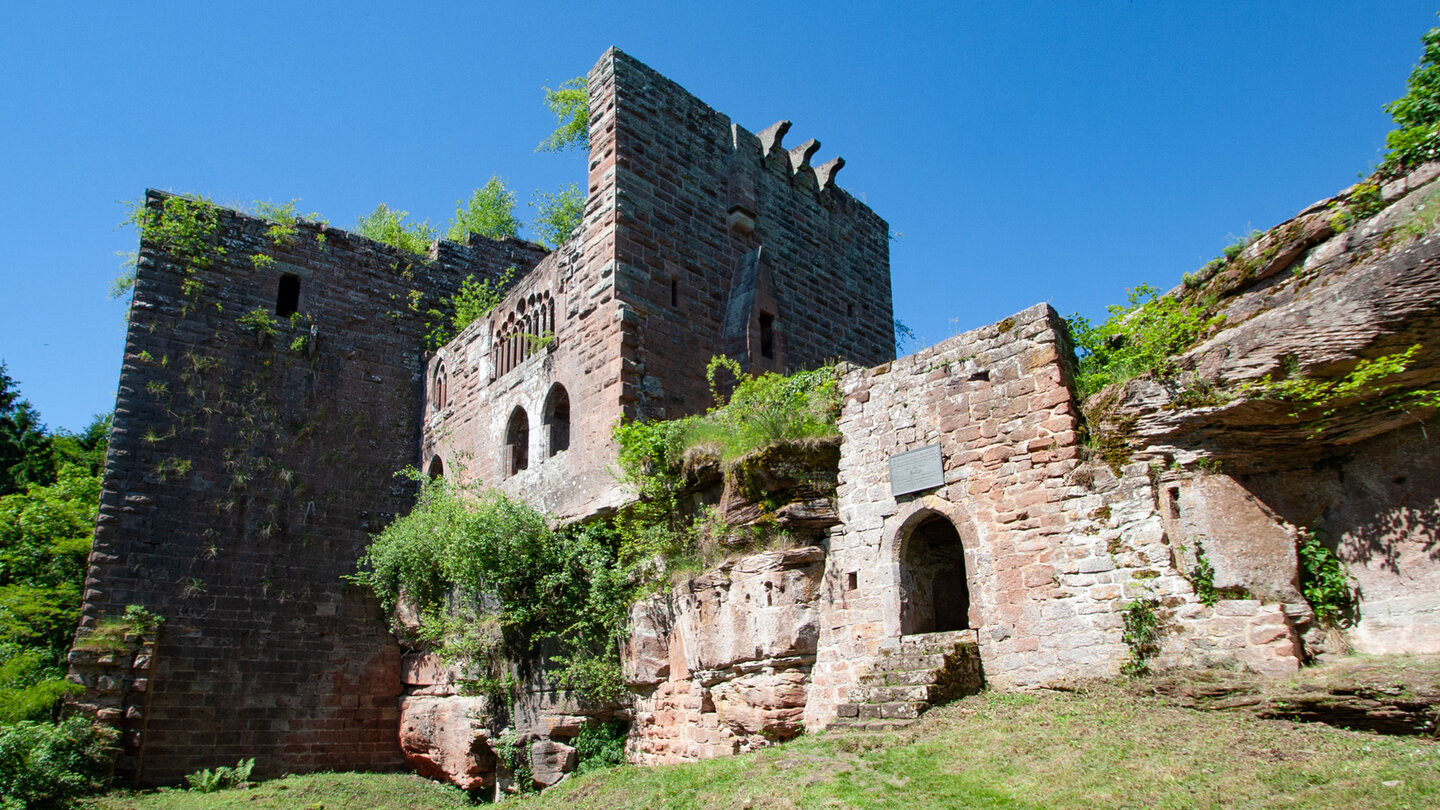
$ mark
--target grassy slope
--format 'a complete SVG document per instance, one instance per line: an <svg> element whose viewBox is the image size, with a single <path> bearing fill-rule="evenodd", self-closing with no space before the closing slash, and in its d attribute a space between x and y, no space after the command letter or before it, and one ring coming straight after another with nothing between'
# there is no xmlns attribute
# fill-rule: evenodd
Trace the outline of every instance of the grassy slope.
<svg viewBox="0 0 1440 810"><path fill-rule="evenodd" d="M247 789L204 794L175 790L141 793L117 791L89 805L98 810L237 810L242 807L248 810L418 810L433 808L470 808L467 795L460 790L409 774L320 773L301 776L291 776L253 786Z"/></svg>
<svg viewBox="0 0 1440 810"><path fill-rule="evenodd" d="M984 694L935 710L919 726L888 738L820 735L751 756L659 769L625 769L572 780L522 808L717 808L749 805L758 808L821 807L1267 807L1440 807L1440 743L1416 738L1388 738L1318 726L1181 709L1104 683L1082 693Z"/></svg>
<svg viewBox="0 0 1440 810"><path fill-rule="evenodd" d="M572 779L541 796L510 804L518 810L605 808L733 808L847 807L866 808L995 807L1194 807L1419 808L1440 806L1440 741L1411 737L1385 737L1313 725L1180 708L1121 684L1096 684L1074 693L983 694L934 710L918 726L890 736L819 734L752 755L663 768L618 768ZM177 792L132 796L115 794L99 806L110 809L261 807L391 808L459 806L457 795L411 777L330 775L292 778L250 789L206 796Z"/></svg>

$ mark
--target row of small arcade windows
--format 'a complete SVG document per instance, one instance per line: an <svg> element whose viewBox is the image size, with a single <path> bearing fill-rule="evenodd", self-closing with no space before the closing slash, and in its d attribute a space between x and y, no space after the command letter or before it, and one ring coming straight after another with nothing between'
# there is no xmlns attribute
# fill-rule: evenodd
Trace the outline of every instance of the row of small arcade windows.
<svg viewBox="0 0 1440 810"><path fill-rule="evenodd" d="M558 383L553 385L546 397L541 414L543 449L545 457L552 457L570 448L570 403L567 390ZM530 420L525 408L516 405L509 418L505 431L503 451L504 473L508 478L530 467ZM427 471L432 478L444 475L443 463L438 455L432 459Z"/></svg>

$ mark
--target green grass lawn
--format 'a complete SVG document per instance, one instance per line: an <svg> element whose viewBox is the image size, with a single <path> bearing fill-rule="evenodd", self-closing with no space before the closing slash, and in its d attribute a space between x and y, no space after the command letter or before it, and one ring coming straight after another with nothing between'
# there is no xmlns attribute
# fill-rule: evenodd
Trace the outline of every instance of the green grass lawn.
<svg viewBox="0 0 1440 810"><path fill-rule="evenodd" d="M1099 683L1075 691L978 695L931 711L919 725L890 735L821 733L751 755L657 768L622 767L571 779L544 794L509 803L517 810L609 808L910 808L1285 807L1308 808L1440 808L1440 743L1431 738L1378 736L1320 725L1256 719L1244 714L1194 711L1137 692L1134 683ZM97 804L98 808L146 810L237 807L405 808L461 806L464 796L410 776L330 774L278 780L248 789L205 795L176 791L146 794L114 794Z"/></svg>

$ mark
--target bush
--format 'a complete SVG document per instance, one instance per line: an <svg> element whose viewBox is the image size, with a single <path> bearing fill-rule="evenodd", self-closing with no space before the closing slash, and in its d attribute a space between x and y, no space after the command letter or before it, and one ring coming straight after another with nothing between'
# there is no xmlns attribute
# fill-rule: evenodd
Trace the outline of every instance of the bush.
<svg viewBox="0 0 1440 810"><path fill-rule="evenodd" d="M1300 565L1300 591L1314 612L1317 620L1322 626L1339 626L1346 623L1352 618L1355 606L1355 595L1352 585L1352 578L1344 562L1310 530L1301 530L1297 539L1297 553Z"/></svg>
<svg viewBox="0 0 1440 810"><path fill-rule="evenodd" d="M62 697L81 688L64 680L64 670L47 660L48 656L40 649L28 649L18 644L4 643L0 645L0 725L27 720L48 720Z"/></svg>
<svg viewBox="0 0 1440 810"><path fill-rule="evenodd" d="M438 233L427 221L419 223L405 221L409 212L392 210L383 202L369 214L358 219L355 230L357 234L405 251L421 255L428 255L431 244L436 240Z"/></svg>
<svg viewBox="0 0 1440 810"><path fill-rule="evenodd" d="M76 717L57 724L22 722L0 727L0 807L9 808L65 807L77 798L100 791L105 787L112 751L113 732Z"/></svg>
<svg viewBox="0 0 1440 810"><path fill-rule="evenodd" d="M1212 316L1204 303L1173 296L1160 296L1155 288L1142 284L1128 291L1128 304L1108 306L1110 317L1097 326L1078 314L1066 319L1079 361L1076 384L1082 399L1112 384L1123 382L1149 372L1167 373L1174 370L1173 358L1197 343L1222 321L1222 316Z"/></svg>
<svg viewBox="0 0 1440 810"><path fill-rule="evenodd" d="M482 663L503 661L485 641L463 631L463 626L494 622L505 651L516 660L532 657L544 639L559 641L557 680L594 701L614 699L623 688L619 673L618 645L636 589L629 570L619 564L618 535L604 523L551 529L549 516L496 490L481 491L441 479L422 480L417 506L380 533L366 552L354 580L371 588L390 611L402 598L420 609L423 635L437 642L441 653ZM475 621L456 622L446 617L467 610ZM502 679L506 673L491 671L481 676Z"/></svg>
<svg viewBox="0 0 1440 810"><path fill-rule="evenodd" d="M743 376L736 362L726 357L714 357L706 370L717 404L704 415L665 421L620 423L612 433L620 447L619 462L624 479L638 487L642 495L654 495L660 488L679 486L677 476L687 451L703 449L727 463L775 443L838 435L836 424L841 400L834 366L787 375L768 373L753 377ZM738 380L726 402L718 378L721 371L727 371Z"/></svg>
<svg viewBox="0 0 1440 810"><path fill-rule="evenodd" d="M587 725L581 728L574 742L577 753L578 765L576 771L576 775L590 771L603 769L626 764L625 747L628 729L625 723L618 721L612 721L593 725Z"/></svg>
<svg viewBox="0 0 1440 810"><path fill-rule="evenodd" d="M484 186L474 191L469 201L459 201L454 219L447 232L447 238L457 242L464 242L472 232L493 239L516 236L521 225L514 215L515 204L515 193L509 190L498 176L492 176Z"/></svg>

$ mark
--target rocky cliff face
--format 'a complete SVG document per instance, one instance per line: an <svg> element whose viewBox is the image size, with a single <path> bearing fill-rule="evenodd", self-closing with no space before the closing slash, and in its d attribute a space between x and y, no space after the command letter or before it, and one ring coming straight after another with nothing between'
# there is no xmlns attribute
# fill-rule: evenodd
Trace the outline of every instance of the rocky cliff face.
<svg viewBox="0 0 1440 810"><path fill-rule="evenodd" d="M1179 374L1134 379L1118 391L1101 392L1085 403L1094 428L1119 441L1132 460L1159 467L1158 506L1174 535L1203 543L1215 567L1215 584L1292 606L1292 616L1305 612L1296 591L1296 532L1313 532L1348 564L1356 580L1360 606L1348 639L1360 652L1440 652L1440 475L1433 391L1440 390L1440 240L1434 232L1440 208L1440 164L1431 164L1382 186L1360 185L1311 207L1260 237L1223 271L1172 291L1171 296L1217 296L1224 327L1178 359ZM1364 373L1378 359L1389 373ZM1310 650L1324 649L1320 636L1311 633Z"/></svg>

